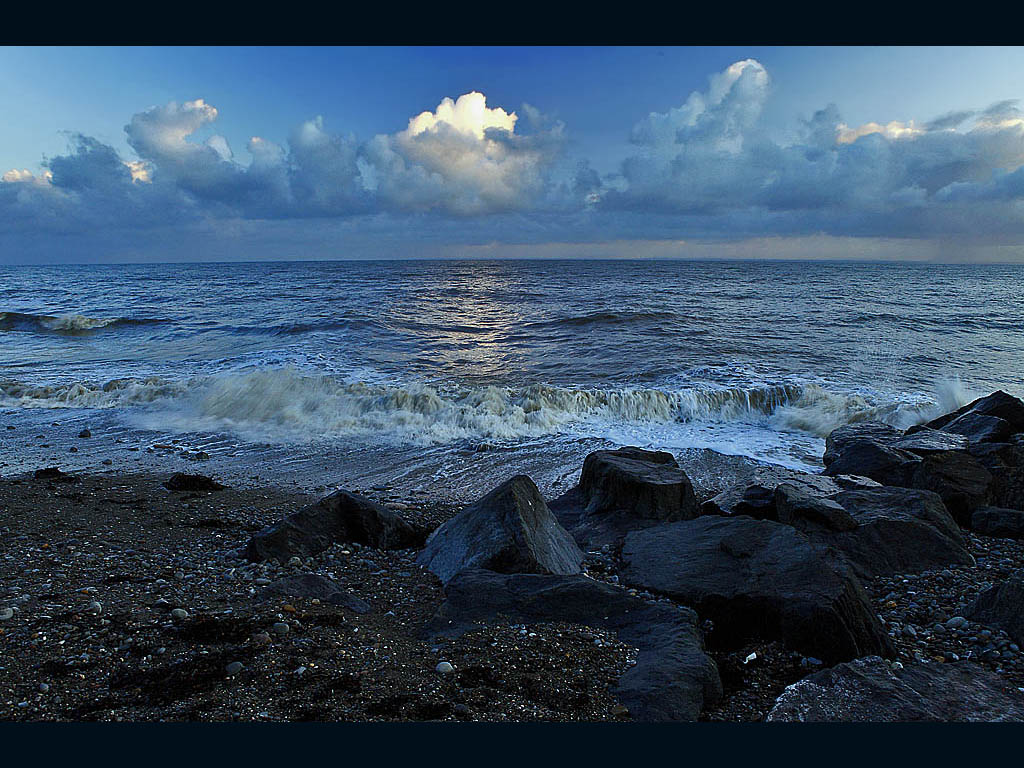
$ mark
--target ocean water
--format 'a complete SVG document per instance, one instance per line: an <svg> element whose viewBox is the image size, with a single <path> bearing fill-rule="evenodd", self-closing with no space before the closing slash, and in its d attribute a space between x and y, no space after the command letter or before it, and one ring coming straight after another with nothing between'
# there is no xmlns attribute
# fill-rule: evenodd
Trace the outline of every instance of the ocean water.
<svg viewBox="0 0 1024 768"><path fill-rule="evenodd" d="M603 445L638 444L695 457L702 449L801 468L817 469L827 432L849 421L878 418L903 428L933 417L996 388L1024 395L1024 266L734 261L412 261L0 267L0 422L1 474L55 462L75 470L138 464L145 468L194 468L197 455L222 474L310 485L377 485L442 490L467 498L501 477L525 470L549 490L571 482L585 453ZM94 433L87 443L74 437L84 425Z"/></svg>

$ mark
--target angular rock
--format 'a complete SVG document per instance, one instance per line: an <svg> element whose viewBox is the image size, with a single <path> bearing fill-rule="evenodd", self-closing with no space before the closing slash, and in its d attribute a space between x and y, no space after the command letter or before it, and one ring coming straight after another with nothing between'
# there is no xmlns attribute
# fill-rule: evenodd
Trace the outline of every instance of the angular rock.
<svg viewBox="0 0 1024 768"><path fill-rule="evenodd" d="M846 531L856 529L857 523L845 509L832 499L816 496L795 485L785 483L775 487L774 498L778 521L804 531L812 530L829 531Z"/></svg>
<svg viewBox="0 0 1024 768"><path fill-rule="evenodd" d="M971 519L971 528L974 532L991 537L1020 539L1024 538L1024 511L995 507L981 507L973 512Z"/></svg>
<svg viewBox="0 0 1024 768"><path fill-rule="evenodd" d="M780 467L764 467L755 471L747 483L734 486L704 502L701 508L702 514L731 516L745 515L759 519L777 519L775 500L775 489L783 483L799 488L809 495L819 498L827 498L841 491L843 487L832 478Z"/></svg>
<svg viewBox="0 0 1024 768"><path fill-rule="evenodd" d="M974 559L967 550L963 536L938 495L928 491L895 487L882 487L857 491L844 491L833 498L851 515L858 526L853 530L833 533L823 539L843 552L862 578L903 573L913 573L955 565L974 565Z"/></svg>
<svg viewBox="0 0 1024 768"><path fill-rule="evenodd" d="M583 555L573 539L554 517L533 481L527 475L519 475L507 481L434 531L417 560L446 583L461 570L476 567L503 573L575 574L580 572Z"/></svg>
<svg viewBox="0 0 1024 768"><path fill-rule="evenodd" d="M1024 402L1013 396L1001 390L978 399L953 412L940 417L924 425L933 429L941 429L959 417L967 413L998 417L1009 423L1013 433L1024 431Z"/></svg>
<svg viewBox="0 0 1024 768"><path fill-rule="evenodd" d="M811 675L785 689L766 718L769 722L914 722L921 721L1024 722L1024 696L999 676L972 662L913 664L894 671L889 663L877 656L858 659Z"/></svg>
<svg viewBox="0 0 1024 768"><path fill-rule="evenodd" d="M697 503L692 484L670 453L648 451L633 446L616 450L594 452L586 456L580 478L579 485L587 514L623 512L642 518L663 521L691 519L697 515Z"/></svg>
<svg viewBox="0 0 1024 768"><path fill-rule="evenodd" d="M873 611L867 595L842 556L787 525L744 517L727 518L707 516L630 533L624 543L622 578L627 584L663 594L692 608L715 625L708 641L721 648L735 648L750 640L780 640L793 649L833 663L868 654L893 655L893 648Z"/></svg>
<svg viewBox="0 0 1024 768"><path fill-rule="evenodd" d="M921 428L903 437L891 444L894 449L909 451L919 456L924 456L932 453L956 450L966 450L969 443L967 437L958 434L925 428Z"/></svg>
<svg viewBox="0 0 1024 768"><path fill-rule="evenodd" d="M882 484L869 478L855 475L847 475L839 474L830 478L842 490L862 490L872 488L883 487Z"/></svg>
<svg viewBox="0 0 1024 768"><path fill-rule="evenodd" d="M227 487L212 479L204 475L197 474L175 473L171 478L163 483L164 487L171 491L186 492L211 492L221 490Z"/></svg>
<svg viewBox="0 0 1024 768"><path fill-rule="evenodd" d="M920 457L910 452L897 449L878 441L865 439L853 439L848 441L843 441L834 452L832 461L828 464L823 473L827 476L849 474L867 477L885 485L905 486L909 484L914 472L921 461Z"/></svg>
<svg viewBox="0 0 1024 768"><path fill-rule="evenodd" d="M969 411L942 427L945 432L965 437L970 443L999 442L1005 442L1015 433L1008 421L998 417Z"/></svg>
<svg viewBox="0 0 1024 768"><path fill-rule="evenodd" d="M75 483L79 482L79 478L71 474L65 473L55 466L47 468L36 470L33 475L34 479L41 479L67 483Z"/></svg>
<svg viewBox="0 0 1024 768"><path fill-rule="evenodd" d="M301 510L255 534L244 549L243 555L253 561L275 558L285 563L291 556L308 557L322 552L336 542L354 542L380 549L405 549L420 547L428 534L425 530L406 521L396 513L362 497L344 490L340 490Z"/></svg>
<svg viewBox="0 0 1024 768"><path fill-rule="evenodd" d="M304 573L278 578L260 592L260 599L267 599L273 597L299 597L311 599L316 598L322 602L346 608L358 614L364 614L373 610L369 604L356 596L344 591L337 583L326 577L310 573Z"/></svg>
<svg viewBox="0 0 1024 768"><path fill-rule="evenodd" d="M986 468L974 457L962 450L928 454L917 464L907 486L937 493L954 519L963 527L969 527L971 515L975 509L988 503L990 485L993 478Z"/></svg>
<svg viewBox="0 0 1024 768"><path fill-rule="evenodd" d="M982 592L968 610L967 615L972 620L1002 629L1018 644L1024 644L1024 571L1018 571L1008 579Z"/></svg>
<svg viewBox="0 0 1024 768"><path fill-rule="evenodd" d="M573 623L615 631L620 640L638 648L636 663L621 675L615 691L617 698L628 708L634 721L695 721L704 707L713 705L722 697L722 688L716 665L705 652L696 614L689 609L647 603L618 588L579 575L569 576L522 574L500 574L474 568L458 573L445 587L446 599L428 628L428 635L458 636L500 616L512 622L531 623L553 621Z"/></svg>
<svg viewBox="0 0 1024 768"><path fill-rule="evenodd" d="M832 431L826 438L826 447L823 456L824 467L829 467L849 443L866 440L884 445L890 444L898 440L903 436L903 432L883 422L868 421L845 424Z"/></svg>
<svg viewBox="0 0 1024 768"><path fill-rule="evenodd" d="M1021 435L1016 435L1007 443L981 443L970 446L968 452L986 468L993 477L988 490L988 505L1012 509L1024 509L1024 443L1021 439Z"/></svg>

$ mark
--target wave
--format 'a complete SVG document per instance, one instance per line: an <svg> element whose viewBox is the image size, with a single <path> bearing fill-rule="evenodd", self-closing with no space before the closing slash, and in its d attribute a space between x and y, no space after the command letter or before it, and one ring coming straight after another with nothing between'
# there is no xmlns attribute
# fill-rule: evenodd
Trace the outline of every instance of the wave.
<svg viewBox="0 0 1024 768"><path fill-rule="evenodd" d="M544 321L525 324L527 328L545 328L566 326L573 327L596 325L617 325L658 321L671 321L680 318L676 313L667 311L638 311L636 312L595 312L582 315L565 317Z"/></svg>
<svg viewBox="0 0 1024 768"><path fill-rule="evenodd" d="M968 401L967 393L952 387L937 397L918 395L895 398L831 391L814 383L787 383L745 387L631 388L577 389L538 384L521 387L461 387L403 386L344 381L331 376L305 374L291 368L272 368L240 373L197 378L182 384L158 378L116 380L105 384L79 383L50 387L35 387L0 381L0 405L43 408L110 408L151 404L146 418L183 429L233 429L240 432L287 433L288 438L304 438L372 435L420 444L449 443L465 439L506 441L564 433L592 433L610 425L737 422L822 437L846 422L876 419L902 428L931 419Z"/></svg>
<svg viewBox="0 0 1024 768"><path fill-rule="evenodd" d="M58 316L15 312L0 312L0 331L23 331L41 333L54 333L68 335L82 334L100 329L121 326L134 326L155 324L165 321L158 319L136 318L93 318L78 314L70 314Z"/></svg>

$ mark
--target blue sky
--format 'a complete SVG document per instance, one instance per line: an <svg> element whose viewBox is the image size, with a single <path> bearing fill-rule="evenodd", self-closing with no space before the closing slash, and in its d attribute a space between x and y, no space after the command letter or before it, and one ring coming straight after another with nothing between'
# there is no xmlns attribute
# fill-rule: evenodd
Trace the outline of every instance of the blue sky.
<svg viewBox="0 0 1024 768"><path fill-rule="evenodd" d="M1018 107L1024 48L0 48L0 102L7 107L0 140L0 261L220 258L319 258L404 255L724 255L1019 260L1024 242L1024 127ZM441 101L477 92L446 121ZM409 120L425 111L431 118L413 132ZM259 163L248 144L259 136Z"/></svg>

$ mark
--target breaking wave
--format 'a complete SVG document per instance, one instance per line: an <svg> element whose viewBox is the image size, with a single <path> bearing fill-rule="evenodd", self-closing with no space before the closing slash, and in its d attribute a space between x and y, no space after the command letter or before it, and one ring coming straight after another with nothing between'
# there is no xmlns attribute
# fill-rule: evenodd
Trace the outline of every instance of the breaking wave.
<svg viewBox="0 0 1024 768"><path fill-rule="evenodd" d="M462 387L402 386L344 381L331 376L306 374L290 368L271 368L242 373L197 378L182 384L158 378L115 380L102 385L87 383L40 387L0 381L0 405L33 408L108 408L148 405L148 416L195 430L232 428L239 431L286 432L291 438L375 435L420 444L448 443L464 439L511 440L563 433L592 432L610 424L729 422L756 424L787 431L798 431L821 437L843 423L878 419L903 428L935 417L968 401L967 393L952 386L933 397L918 395L886 400L876 396L835 392L816 384L789 383L747 387L630 388L578 389L537 384L521 387Z"/></svg>
<svg viewBox="0 0 1024 768"><path fill-rule="evenodd" d="M0 312L0 331L21 331L41 333L53 333L69 335L75 335L109 327L147 325L164 322L156 319L118 318L93 318L78 314L70 314L58 316L13 312Z"/></svg>

